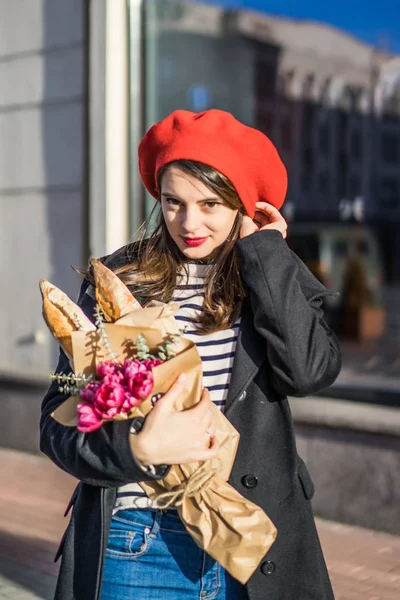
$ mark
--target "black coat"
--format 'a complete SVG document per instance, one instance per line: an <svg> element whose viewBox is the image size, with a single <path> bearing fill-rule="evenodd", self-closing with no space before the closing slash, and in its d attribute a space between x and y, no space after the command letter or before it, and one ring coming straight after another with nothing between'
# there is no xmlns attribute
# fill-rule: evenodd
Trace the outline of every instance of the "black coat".
<svg viewBox="0 0 400 600"><path fill-rule="evenodd" d="M292 418L286 396L306 396L330 385L339 374L341 362L338 342L323 320L322 299L328 292L289 249L279 232L263 230L237 242L242 277L248 290L248 296L244 304L231 381L225 411L226 416L240 433L241 439L230 482L240 493L263 508L278 528L277 539L247 585L250 600L332 600L333 594L316 530L310 501L314 491L312 480L304 463L297 454ZM64 399L52 385L43 402L41 425L41 449L60 467L81 481L71 502L74 511L60 547L62 559L55 600L98 600L101 582L103 561L117 486L142 480L143 476L132 455L129 443L129 422L112 422L89 434L83 434L59 424L50 417L51 413ZM85 291L89 283L83 282L79 303L88 315L92 314L94 301ZM127 246L110 257L107 264L112 267L127 262ZM57 371L68 371L69 365L62 352Z"/></svg>

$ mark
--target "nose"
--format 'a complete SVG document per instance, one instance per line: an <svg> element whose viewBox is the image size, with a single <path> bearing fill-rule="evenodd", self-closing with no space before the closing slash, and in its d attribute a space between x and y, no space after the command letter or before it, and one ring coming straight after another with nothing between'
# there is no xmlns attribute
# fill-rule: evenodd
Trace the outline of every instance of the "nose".
<svg viewBox="0 0 400 600"><path fill-rule="evenodd" d="M198 229L200 225L199 212L196 207L186 207L183 212L182 219L182 227L185 233L193 233Z"/></svg>

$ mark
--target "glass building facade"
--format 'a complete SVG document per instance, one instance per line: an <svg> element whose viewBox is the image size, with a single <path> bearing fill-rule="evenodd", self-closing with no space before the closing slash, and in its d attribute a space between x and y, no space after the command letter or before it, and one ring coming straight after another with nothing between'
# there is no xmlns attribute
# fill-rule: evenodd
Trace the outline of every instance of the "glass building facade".
<svg viewBox="0 0 400 600"><path fill-rule="evenodd" d="M247 10L240 1L224 2L194 2L182 0L131 0L129 4L130 48L130 81L131 183L132 235L153 206L154 200L145 194L138 175L136 161L137 143L148 127L178 108L198 112L212 108L227 110L243 122L266 133L276 145L289 173L289 189L283 212L289 224L288 244L327 287L341 294L325 303L326 319L341 339L344 359L341 377L326 394L387 404L398 404L400 386L400 239L398 232L400 221L400 58L390 56L323 24L285 19Z"/></svg>

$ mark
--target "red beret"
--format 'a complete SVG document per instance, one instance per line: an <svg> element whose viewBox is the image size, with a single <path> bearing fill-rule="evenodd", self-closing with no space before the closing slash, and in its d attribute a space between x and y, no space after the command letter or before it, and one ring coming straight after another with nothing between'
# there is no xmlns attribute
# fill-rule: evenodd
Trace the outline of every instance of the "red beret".
<svg viewBox="0 0 400 600"><path fill-rule="evenodd" d="M139 146L139 170L144 184L152 196L158 199L157 172L165 165L175 160L186 159L203 163L214 168L227 177L234 186L249 216L254 217L256 201L266 201L280 209L284 201L287 189L287 171L275 147L268 137L259 131L243 124L235 119L230 113L216 109L212 109L201 113L194 113L183 110L177 110L161 121L152 126L143 138Z"/></svg>

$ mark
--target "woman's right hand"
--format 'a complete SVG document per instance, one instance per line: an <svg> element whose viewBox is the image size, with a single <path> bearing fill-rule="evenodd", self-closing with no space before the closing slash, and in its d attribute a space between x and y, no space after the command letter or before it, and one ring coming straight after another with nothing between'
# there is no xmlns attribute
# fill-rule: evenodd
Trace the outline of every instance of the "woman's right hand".
<svg viewBox="0 0 400 600"><path fill-rule="evenodd" d="M186 410L178 411L175 407L175 402L185 387L186 376L181 374L165 395L157 401L154 408L147 416L142 430L130 440L134 455L142 465L179 464L201 461L206 461L215 457L219 448L219 443L215 435L216 423L211 408L212 404L210 399L208 390L204 389L200 401L194 406Z"/></svg>

